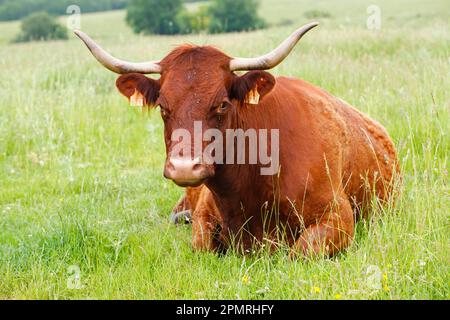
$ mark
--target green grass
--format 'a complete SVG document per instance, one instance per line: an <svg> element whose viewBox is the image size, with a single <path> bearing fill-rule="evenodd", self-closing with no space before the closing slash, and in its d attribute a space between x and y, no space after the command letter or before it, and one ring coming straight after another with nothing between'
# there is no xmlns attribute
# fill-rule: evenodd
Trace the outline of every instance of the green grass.
<svg viewBox="0 0 450 320"><path fill-rule="evenodd" d="M264 0L261 11L272 25L269 30L231 35L198 35L178 37L135 36L125 24L123 11L83 15L82 28L116 56L131 60L159 59L177 44L185 42L215 45L232 55L253 56L270 50L296 26L308 22L303 13L314 10L330 13L320 27L310 32L286 61L274 70L272 74L299 77L319 86L347 101L379 121L388 129L398 148L404 179L402 195L394 209L388 209L372 222L358 224L355 241L347 252L333 259L290 262L283 250L271 256L263 254L251 257L241 257L231 253L221 257L212 254L191 252L189 226L175 227L168 222L168 214L183 190L161 177L165 154L162 133L162 122L157 111L145 117L128 105L114 88L115 75L102 68L75 36L66 42L8 44L19 30L18 22L0 24L0 299L136 298L141 299L190 298L359 299L449 299L449 214L450 202L448 180L450 85L450 6L448 1L377 1L382 13L382 27L379 32L365 28L366 7L373 2L351 0L339 1ZM80 289L72 289L72 265L80 268Z"/></svg>

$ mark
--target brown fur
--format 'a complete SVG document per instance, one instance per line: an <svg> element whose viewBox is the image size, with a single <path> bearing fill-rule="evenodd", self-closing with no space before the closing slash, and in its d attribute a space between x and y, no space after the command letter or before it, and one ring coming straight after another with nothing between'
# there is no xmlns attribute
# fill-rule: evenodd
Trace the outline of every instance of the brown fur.
<svg viewBox="0 0 450 320"><path fill-rule="evenodd" d="M368 206L374 194L384 203L392 194L394 178L399 171L395 148L385 129L379 124L347 104L305 81L282 77L275 78L265 71L255 71L239 76L228 70L229 57L214 48L206 47L183 46L170 53L162 62L163 72L160 80L151 80L151 85L144 90L158 90L158 101L164 110L166 151L169 155L172 146L170 139L172 131L177 128L192 130L194 120L202 121L204 129L214 127L224 130L228 128L280 129L280 173L274 176L259 175L260 165L214 165L213 172L204 182L204 186L186 191L193 210L193 244L196 249L216 250L215 238L225 246L236 245L238 249L247 252L255 245L268 241L274 244L280 236L291 245L293 253L313 254L322 253L332 255L348 247L352 240L354 232L355 209ZM257 87L261 95L260 105L246 105L245 92ZM219 117L214 107L223 101L232 106Z"/></svg>
<svg viewBox="0 0 450 320"><path fill-rule="evenodd" d="M219 235L220 229L222 224L219 210L216 206L212 194L206 186L203 185L198 187L188 187L185 194L181 199L173 211L178 212L185 210L190 210L192 213L192 243L194 250L217 250L221 245Z"/></svg>

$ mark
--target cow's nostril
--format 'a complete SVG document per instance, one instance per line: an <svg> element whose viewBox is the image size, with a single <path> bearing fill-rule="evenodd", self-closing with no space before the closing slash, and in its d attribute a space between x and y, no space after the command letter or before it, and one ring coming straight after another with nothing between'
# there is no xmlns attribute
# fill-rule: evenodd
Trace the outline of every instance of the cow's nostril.
<svg viewBox="0 0 450 320"><path fill-rule="evenodd" d="M202 162L201 159L177 158L172 158L167 160L164 172L165 177L172 180L179 185L184 187L189 186L197 186L202 183L204 179L211 175L207 165L206 167Z"/></svg>
<svg viewBox="0 0 450 320"><path fill-rule="evenodd" d="M166 166L167 169L172 171L176 169L175 168L172 162L170 161L169 161Z"/></svg>

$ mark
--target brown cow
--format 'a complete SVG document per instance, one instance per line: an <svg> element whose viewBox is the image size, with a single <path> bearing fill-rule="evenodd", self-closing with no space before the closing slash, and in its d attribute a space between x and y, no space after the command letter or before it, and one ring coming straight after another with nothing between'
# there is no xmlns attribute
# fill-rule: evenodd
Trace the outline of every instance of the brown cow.
<svg viewBox="0 0 450 320"><path fill-rule="evenodd" d="M149 106L159 105L163 119L167 158L163 175L179 185L195 187L205 183L198 192L199 198L194 208L194 247L204 249L216 249L215 241L225 246L235 245L241 252L248 252L254 245L264 243L275 244L282 240L290 245L293 253L332 255L348 247L353 238L355 221L361 208L367 208L372 200L379 199L382 204L393 196L394 179L399 170L395 148L385 129L379 124L343 101L304 81L285 77L276 78L263 70L271 69L284 59L303 35L318 24L313 22L297 30L272 52L258 58L232 58L214 48L186 45L178 47L159 62L131 63L116 59L107 53L82 32L76 32L98 60L107 68L122 75L117 79L117 86L121 93L132 99L139 97ZM250 138L241 146L218 140L226 146L223 157L234 159L244 147L244 163L223 163L206 151L208 146L202 141L200 147L205 157L193 157L189 154L192 148L187 142L172 138L181 128L195 135L195 124L200 122L202 133L214 128L225 136L230 129L279 131L279 146L271 139L266 150L278 151L279 163L277 173L270 175L262 175L263 163L250 163ZM155 80L145 77L142 73L160 73L162 78ZM195 239L198 230L208 230L202 238L204 242ZM239 76L234 71L250 71ZM207 219L198 219L195 224L197 214Z"/></svg>

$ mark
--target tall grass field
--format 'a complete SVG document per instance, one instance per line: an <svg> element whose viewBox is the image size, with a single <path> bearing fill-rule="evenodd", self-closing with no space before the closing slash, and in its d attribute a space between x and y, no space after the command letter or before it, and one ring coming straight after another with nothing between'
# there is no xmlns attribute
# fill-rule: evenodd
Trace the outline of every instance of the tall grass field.
<svg viewBox="0 0 450 320"><path fill-rule="evenodd" d="M354 242L346 252L332 259L299 259L292 262L283 250L274 253L243 256L230 252L225 255L193 252L190 241L192 227L171 225L168 216L183 190L162 176L165 153L161 117L156 109L145 115L129 104L115 89L115 75L98 64L78 38L71 34L68 41L40 42L13 45L11 41L20 30L20 22L0 22L0 299L450 299L450 197L449 193L450 61L450 2L446 0L373 0L314 1L310 0L262 0L259 13L269 22L269 29L252 32L220 35L150 36L134 35L125 22L125 10L81 15L81 28L112 54L124 59L138 61L162 58L177 45L187 43L216 46L232 56L256 56L270 51L296 28L312 20L319 20L321 25L308 33L292 53L272 74L301 78L347 101L384 125L393 139L399 153L403 177L401 196L394 207L381 210L369 221L358 223ZM366 10L372 4L378 5L381 16L380 30L368 28L366 23L371 13Z"/></svg>

